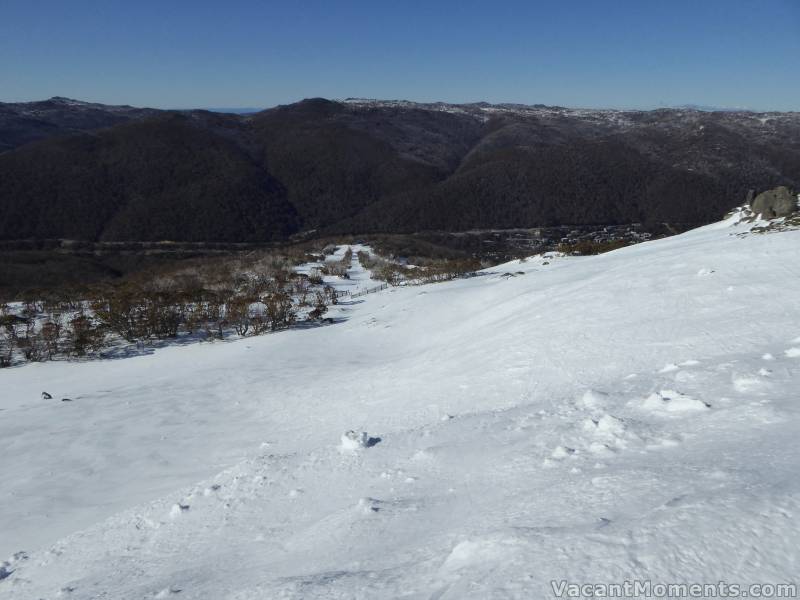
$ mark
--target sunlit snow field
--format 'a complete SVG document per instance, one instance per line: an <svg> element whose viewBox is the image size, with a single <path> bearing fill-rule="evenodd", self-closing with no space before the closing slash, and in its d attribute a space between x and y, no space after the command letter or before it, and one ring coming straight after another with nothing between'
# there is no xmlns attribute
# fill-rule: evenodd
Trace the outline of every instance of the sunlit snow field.
<svg viewBox="0 0 800 600"><path fill-rule="evenodd" d="M439 284L394 288L343 302L336 309L337 324L237 340L158 349L152 354L122 359L34 364L0 371L0 598L218 599L307 598L552 598L551 580L776 583L795 580L800 568L800 230L758 235L730 221L593 257L536 257L491 268L478 277ZM362 430L376 441L368 447L342 448L342 433ZM373 284L354 259L351 284L365 289Z"/></svg>

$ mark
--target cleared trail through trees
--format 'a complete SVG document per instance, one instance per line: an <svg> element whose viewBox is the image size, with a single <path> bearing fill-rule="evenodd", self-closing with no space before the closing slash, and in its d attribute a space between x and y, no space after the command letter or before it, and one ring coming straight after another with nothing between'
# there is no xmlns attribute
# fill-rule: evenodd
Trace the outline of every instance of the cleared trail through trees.
<svg viewBox="0 0 800 600"><path fill-rule="evenodd" d="M386 289L390 286L386 283L374 287L367 289L354 293L348 294L350 298L354 298L381 291Z"/></svg>

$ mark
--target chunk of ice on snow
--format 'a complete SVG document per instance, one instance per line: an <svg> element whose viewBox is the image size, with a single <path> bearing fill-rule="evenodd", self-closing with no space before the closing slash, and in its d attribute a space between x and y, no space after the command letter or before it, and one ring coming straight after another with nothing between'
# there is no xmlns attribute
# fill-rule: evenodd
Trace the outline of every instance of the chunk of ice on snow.
<svg viewBox="0 0 800 600"><path fill-rule="evenodd" d="M597 431L613 435L622 435L625 431L625 425L621 420L611 415L605 414L597 421L596 426Z"/></svg>
<svg viewBox="0 0 800 600"><path fill-rule="evenodd" d="M560 445L553 450L551 457L557 459L562 459L566 457L575 453L575 449L568 447Z"/></svg>
<svg viewBox="0 0 800 600"><path fill-rule="evenodd" d="M182 513L189 510L189 505L185 505L180 503L174 503L170 511L170 517L174 519L181 516Z"/></svg>
<svg viewBox="0 0 800 600"><path fill-rule="evenodd" d="M357 432L353 430L349 430L341 436L341 449L351 451L366 447L369 439L367 432Z"/></svg>

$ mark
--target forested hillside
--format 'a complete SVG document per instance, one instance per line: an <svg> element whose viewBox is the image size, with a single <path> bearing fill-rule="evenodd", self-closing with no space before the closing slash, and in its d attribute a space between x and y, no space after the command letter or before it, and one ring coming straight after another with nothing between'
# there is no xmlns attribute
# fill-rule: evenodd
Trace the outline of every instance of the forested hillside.
<svg viewBox="0 0 800 600"><path fill-rule="evenodd" d="M0 115L16 115L0 121L0 140L8 149L0 154L0 240L62 238L88 240L275 241L299 232L338 233L401 232L571 224L662 223L700 224L713 221L730 208L743 202L747 192L782 185L800 188L800 114L794 113L707 112L693 110L623 111L581 110L539 106L418 104L403 102L308 100L250 115L216 114L203 111L160 111L96 105L53 99L57 108L31 126L32 105L0 105Z"/></svg>

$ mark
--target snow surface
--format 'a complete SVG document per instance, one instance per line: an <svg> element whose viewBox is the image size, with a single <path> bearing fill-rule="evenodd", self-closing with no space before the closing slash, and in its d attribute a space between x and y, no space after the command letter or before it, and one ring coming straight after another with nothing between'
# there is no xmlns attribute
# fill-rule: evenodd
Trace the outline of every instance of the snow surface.
<svg viewBox="0 0 800 600"><path fill-rule="evenodd" d="M797 577L800 560L800 404L800 230L752 236L731 221L594 257L542 257L502 265L471 279L383 291L343 302L336 310L343 322L233 341L158 349L156 353L117 360L36 364L0 371L0 598L181 598L246 600L268 598L552 598L550 581L615 582L636 578L662 582L785 582Z"/></svg>

